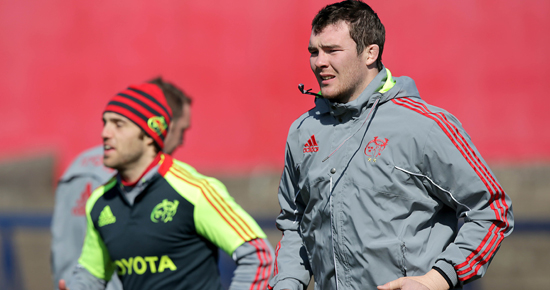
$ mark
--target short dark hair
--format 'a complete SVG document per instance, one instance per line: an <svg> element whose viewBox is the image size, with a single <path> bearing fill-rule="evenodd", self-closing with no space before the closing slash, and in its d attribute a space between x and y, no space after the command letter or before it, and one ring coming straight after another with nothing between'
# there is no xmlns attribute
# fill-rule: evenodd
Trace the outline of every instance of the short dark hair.
<svg viewBox="0 0 550 290"><path fill-rule="evenodd" d="M382 70L382 55L385 39L385 29L378 16L370 6L362 1L354 0L348 0L328 5L321 9L312 21L312 31L316 34L321 32L328 26L343 21L349 25L350 36L355 42L357 46L357 52L359 56L368 45L375 44L379 46L379 54L376 63L378 70Z"/></svg>
<svg viewBox="0 0 550 290"><path fill-rule="evenodd" d="M172 111L172 121L179 119L183 114L182 108L184 103L191 104L192 101L190 97L186 94L179 88L173 84L165 80L160 76L152 79L146 82L157 85L162 90L167 102L170 107Z"/></svg>

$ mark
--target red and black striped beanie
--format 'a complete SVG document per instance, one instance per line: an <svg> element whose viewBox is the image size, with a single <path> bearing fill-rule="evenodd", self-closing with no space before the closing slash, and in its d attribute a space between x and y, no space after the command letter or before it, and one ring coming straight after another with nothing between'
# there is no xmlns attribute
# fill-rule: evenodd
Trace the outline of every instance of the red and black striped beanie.
<svg viewBox="0 0 550 290"><path fill-rule="evenodd" d="M131 85L125 90L114 96L109 102L104 112L113 112L121 115L129 119L144 131L147 135L151 137L162 150L164 146L164 141L168 132L168 128L172 117L172 112L161 89L157 85L146 83L137 85Z"/></svg>

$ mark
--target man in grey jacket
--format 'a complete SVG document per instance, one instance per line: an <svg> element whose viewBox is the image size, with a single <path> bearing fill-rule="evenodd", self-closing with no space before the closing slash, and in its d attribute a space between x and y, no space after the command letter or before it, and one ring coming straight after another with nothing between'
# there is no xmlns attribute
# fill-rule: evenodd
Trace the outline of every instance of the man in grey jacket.
<svg viewBox="0 0 550 290"><path fill-rule="evenodd" d="M83 152L76 158L60 178L56 192L56 199L51 229L52 235L51 254L51 264L53 275L54 289L58 289L58 280L69 278L76 265L80 255L86 232L86 221L85 210L86 202L94 189L105 183L115 175L115 170L103 166L103 145L98 145ZM190 126L191 100L185 93L171 83L159 77L148 81L162 88L174 116L165 143L165 152L171 154L182 145L185 131ZM115 290L122 289L120 282L114 274L112 279L107 285L107 290Z"/></svg>
<svg viewBox="0 0 550 290"><path fill-rule="evenodd" d="M377 15L367 4L357 1L345 1L324 7L313 20L309 46L311 67L321 88L321 95L316 94L315 107L301 116L291 125L286 145L285 165L278 192L281 212L277 219L277 226L284 234L277 248L275 275L270 282L269 289L304 289L314 276L315 289L461 289L463 284L483 276L502 241L513 230L513 218L510 198L505 193L457 119L446 111L428 104L421 99L412 78L394 77L381 61L385 38L385 30ZM464 225L459 228L459 219L463 219Z"/></svg>

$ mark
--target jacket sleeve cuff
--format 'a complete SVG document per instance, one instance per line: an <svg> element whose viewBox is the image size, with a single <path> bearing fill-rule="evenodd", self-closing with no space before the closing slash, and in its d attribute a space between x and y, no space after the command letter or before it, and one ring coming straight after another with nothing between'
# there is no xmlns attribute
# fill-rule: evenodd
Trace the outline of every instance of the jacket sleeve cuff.
<svg viewBox="0 0 550 290"><path fill-rule="evenodd" d="M75 267L71 276L68 280L66 285L67 289L78 290L82 289L93 290L100 290L105 289L107 282L105 280L98 278L93 275L81 265L77 264Z"/></svg>
<svg viewBox="0 0 550 290"><path fill-rule="evenodd" d="M433 267L433 269L439 272L445 279L449 285L449 288L452 289L457 285L458 281L458 277L454 268L451 264L443 260L440 260L436 262L436 263Z"/></svg>

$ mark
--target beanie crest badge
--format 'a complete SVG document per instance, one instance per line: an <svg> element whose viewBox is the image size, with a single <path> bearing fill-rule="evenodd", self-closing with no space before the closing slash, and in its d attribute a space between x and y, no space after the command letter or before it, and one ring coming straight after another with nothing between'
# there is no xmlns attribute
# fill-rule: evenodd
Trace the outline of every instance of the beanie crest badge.
<svg viewBox="0 0 550 290"><path fill-rule="evenodd" d="M150 118L149 118L147 123L150 129L151 129L160 136L162 135L166 132L167 128L168 127L164 117L160 116L154 116Z"/></svg>

